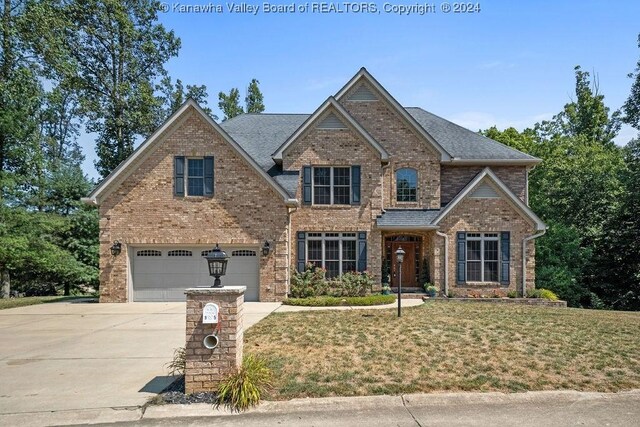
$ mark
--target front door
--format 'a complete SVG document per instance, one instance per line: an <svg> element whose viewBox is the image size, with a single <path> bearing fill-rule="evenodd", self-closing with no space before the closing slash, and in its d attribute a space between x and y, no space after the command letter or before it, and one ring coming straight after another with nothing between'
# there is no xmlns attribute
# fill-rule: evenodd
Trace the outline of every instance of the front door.
<svg viewBox="0 0 640 427"><path fill-rule="evenodd" d="M404 260L402 264L402 287L417 287L416 266L416 260L415 258L417 242L393 242L391 245L391 257L392 261L391 272L392 277L391 282L391 287L398 287L400 276L398 266L396 259L396 251L400 246L405 251Z"/></svg>

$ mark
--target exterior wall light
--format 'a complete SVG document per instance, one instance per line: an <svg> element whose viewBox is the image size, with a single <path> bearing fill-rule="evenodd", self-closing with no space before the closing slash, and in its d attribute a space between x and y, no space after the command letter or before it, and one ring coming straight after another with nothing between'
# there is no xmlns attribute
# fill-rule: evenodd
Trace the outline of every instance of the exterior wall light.
<svg viewBox="0 0 640 427"><path fill-rule="evenodd" d="M226 253L220 249L217 243L215 248L208 252L208 254L204 258L208 261L209 275L215 277L213 288L219 288L223 287L221 283L220 276L226 275L226 270L228 261L228 257Z"/></svg>
<svg viewBox="0 0 640 427"><path fill-rule="evenodd" d="M120 254L121 252L122 247L121 243L117 240L115 240L113 244L110 248L110 251L112 256L116 256Z"/></svg>
<svg viewBox="0 0 640 427"><path fill-rule="evenodd" d="M271 246L269 242L265 240L265 241L262 247L262 255L266 257L267 256L268 256L271 250Z"/></svg>

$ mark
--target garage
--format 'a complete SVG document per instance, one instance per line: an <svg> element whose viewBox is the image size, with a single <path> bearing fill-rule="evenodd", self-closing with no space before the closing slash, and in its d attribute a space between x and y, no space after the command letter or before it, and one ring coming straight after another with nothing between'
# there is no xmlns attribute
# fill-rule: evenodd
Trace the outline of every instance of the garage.
<svg viewBox="0 0 640 427"><path fill-rule="evenodd" d="M162 301L185 301L184 289L192 287L207 286L213 286L213 277L209 276L207 262L203 257L212 247L189 247L178 246L174 247L139 247L131 249L131 259L133 286L133 302ZM259 252L257 248L227 247L220 245L229 257L226 275L221 278L223 286L246 286L245 301L259 301Z"/></svg>

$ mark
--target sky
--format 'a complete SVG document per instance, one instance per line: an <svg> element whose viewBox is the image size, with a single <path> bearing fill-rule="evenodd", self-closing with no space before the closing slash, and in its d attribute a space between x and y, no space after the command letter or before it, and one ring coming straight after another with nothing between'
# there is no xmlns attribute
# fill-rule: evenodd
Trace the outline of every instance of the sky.
<svg viewBox="0 0 640 427"><path fill-rule="evenodd" d="M619 109L629 95L632 80L626 76L634 70L639 57L640 1L471 1L472 12L454 13L455 2L372 2L374 13L364 11L363 3L277 0L270 2L227 2L216 0L163 1L159 21L181 38L182 46L178 57L171 59L166 66L170 76L187 84L207 85L209 105L219 117L217 93L238 87L244 100L245 88L253 77L259 79L267 113L311 113L328 97L334 94L363 66L405 107L418 106L475 131L495 125L502 129L511 126L521 130L558 113L572 99L575 83L574 67L578 65L596 76L607 107ZM95 135L85 134L80 139L86 158L83 168L90 178L99 178L95 168ZM624 127L615 142L622 146L635 135L634 129ZM268 11L275 5L289 6L294 12ZM247 6L260 6L254 15ZM230 11L233 6L244 7L243 11ZM198 6L209 11L196 10Z"/></svg>

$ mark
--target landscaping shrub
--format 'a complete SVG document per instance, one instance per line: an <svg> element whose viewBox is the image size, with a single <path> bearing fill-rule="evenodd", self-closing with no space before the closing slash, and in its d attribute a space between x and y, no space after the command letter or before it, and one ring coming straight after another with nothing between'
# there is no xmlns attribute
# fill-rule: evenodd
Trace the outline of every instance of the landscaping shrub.
<svg viewBox="0 0 640 427"><path fill-rule="evenodd" d="M290 292L289 296L292 298L306 298L325 295L337 297L347 297L364 296L370 294L373 286L375 282L372 276L367 273L349 272L343 274L339 277L327 280L326 277L326 270L317 267L309 263L303 272L292 271L290 282Z"/></svg>
<svg viewBox="0 0 640 427"><path fill-rule="evenodd" d="M332 279L327 282L327 295L338 297L349 297L364 296L370 294L374 283L373 278L368 273L348 272L337 278Z"/></svg>
<svg viewBox="0 0 640 427"><path fill-rule="evenodd" d="M557 295L553 292L549 290L545 289L534 289L530 290L527 290L527 298L537 298L555 301L559 299Z"/></svg>
<svg viewBox="0 0 640 427"><path fill-rule="evenodd" d="M507 297L510 298L517 298L517 291L513 290L511 290L507 292Z"/></svg>
<svg viewBox="0 0 640 427"><path fill-rule="evenodd" d="M296 271L292 271L290 282L290 296L294 298L304 298L326 294L327 286L325 276L326 270L317 267L312 264L307 264L305 271L301 272Z"/></svg>
<svg viewBox="0 0 640 427"><path fill-rule="evenodd" d="M264 392L271 386L272 376L272 371L268 368L264 359L252 355L248 355L244 357L242 365L237 371L231 374L224 380L220 384L217 391L218 395L216 403L217 406L224 404L237 411L243 411L259 402Z"/></svg>
<svg viewBox="0 0 640 427"><path fill-rule="evenodd" d="M332 306L367 306L389 304L395 302L396 299L394 295L386 295L377 294L361 297L342 297L324 296L305 298L290 298L284 301L283 304L297 306L325 307Z"/></svg>

